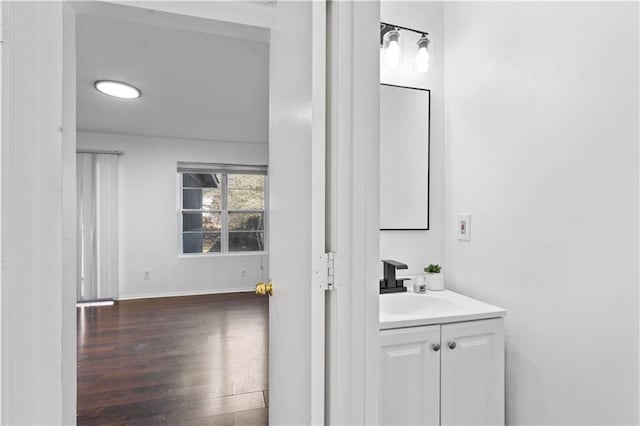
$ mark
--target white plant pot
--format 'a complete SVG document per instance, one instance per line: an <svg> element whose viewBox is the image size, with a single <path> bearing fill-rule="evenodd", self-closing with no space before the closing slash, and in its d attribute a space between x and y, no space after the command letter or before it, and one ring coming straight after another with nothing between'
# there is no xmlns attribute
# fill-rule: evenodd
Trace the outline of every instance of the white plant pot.
<svg viewBox="0 0 640 426"><path fill-rule="evenodd" d="M426 273L427 281L427 288L432 291L440 291L444 289L444 282L443 273L442 272L438 273Z"/></svg>

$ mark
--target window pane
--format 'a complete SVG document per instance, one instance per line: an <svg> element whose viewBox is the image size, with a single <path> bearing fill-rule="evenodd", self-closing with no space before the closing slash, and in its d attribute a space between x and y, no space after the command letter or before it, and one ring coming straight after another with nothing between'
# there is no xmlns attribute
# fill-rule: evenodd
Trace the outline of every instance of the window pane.
<svg viewBox="0 0 640 426"><path fill-rule="evenodd" d="M183 253L213 253L221 251L221 240L220 233L185 233L183 236Z"/></svg>
<svg viewBox="0 0 640 426"><path fill-rule="evenodd" d="M221 192L220 187L216 188L190 189L183 189L183 209L189 209L220 210L222 205L221 200Z"/></svg>
<svg viewBox="0 0 640 426"><path fill-rule="evenodd" d="M183 187L200 188L219 188L221 180L221 175L217 174L203 173L183 173Z"/></svg>
<svg viewBox="0 0 640 426"><path fill-rule="evenodd" d="M231 231L253 231L264 230L264 213L252 212L229 212L228 219L228 229Z"/></svg>
<svg viewBox="0 0 640 426"><path fill-rule="evenodd" d="M265 206L264 197L264 192L265 176L261 175L248 175L228 174L228 201L230 210L263 210Z"/></svg>
<svg viewBox="0 0 640 426"><path fill-rule="evenodd" d="M264 232L229 232L229 252L248 251L264 251Z"/></svg>
<svg viewBox="0 0 640 426"><path fill-rule="evenodd" d="M185 213L183 215L183 231L221 231L221 217L220 213Z"/></svg>

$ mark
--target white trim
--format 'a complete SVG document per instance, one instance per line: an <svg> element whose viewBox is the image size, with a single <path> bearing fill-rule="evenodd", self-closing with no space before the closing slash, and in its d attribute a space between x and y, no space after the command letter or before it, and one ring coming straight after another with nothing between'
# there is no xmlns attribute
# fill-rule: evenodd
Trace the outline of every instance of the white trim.
<svg viewBox="0 0 640 426"><path fill-rule="evenodd" d="M324 425L326 408L325 395L325 384L326 362L325 358L326 336L326 298L325 293L328 277L326 255L326 143L326 18L327 6L325 0L318 0L312 3L311 59L312 82L312 91L311 154L312 158L311 171L311 255L312 275L310 280L311 286L311 391L311 425Z"/></svg>
<svg viewBox="0 0 640 426"><path fill-rule="evenodd" d="M179 1L156 1L152 2L144 1L110 1L110 3L147 9L181 15L253 26L263 28L271 28L274 20L274 6L266 2L232 1L193 2Z"/></svg>
<svg viewBox="0 0 640 426"><path fill-rule="evenodd" d="M205 295L218 294L241 293L255 293L255 288L240 288L238 289L224 289L208 290L198 291L176 292L130 295L122 296L116 299L119 301L130 300L147 299L190 296Z"/></svg>
<svg viewBox="0 0 640 426"><path fill-rule="evenodd" d="M62 368L66 363L63 345L71 342L62 332L64 322L63 309L63 219L62 162L63 42L62 3L44 2L2 2L5 34L3 49L2 110L4 115L2 125L2 292L2 424L63 424L63 387L66 383ZM25 186L33 187L33 191L22 191Z"/></svg>
<svg viewBox="0 0 640 426"><path fill-rule="evenodd" d="M195 15L195 8L191 6L194 13L188 14L182 13L180 14L169 5L167 12L162 12L153 6L149 6L149 1L139 2L139 6L133 6L111 2L87 1L72 1L73 8L78 15L85 15L96 16L113 20L145 25L157 25L178 30L193 31L267 43L269 42L269 22L263 13L260 13L263 25L250 25L253 19L251 15L264 11L264 8L256 8L257 5L248 5L253 10L249 15L244 10L228 11L237 15L239 22L224 21L219 19L207 19ZM216 9L209 6L205 5L205 9ZM153 13L149 13L149 9L155 9Z"/></svg>
<svg viewBox="0 0 640 426"><path fill-rule="evenodd" d="M5 83L3 78L4 74L5 55L4 42L4 4L0 4L0 94L0 178L2 178L0 182L0 236L2 235L3 223L2 219L3 215L2 205L3 196L3 171L2 154L5 138L3 122L4 103L3 88ZM2 309L2 296L3 270L2 241L0 238L0 423L2 423L2 410L4 397L3 396L4 383L2 379L3 375L2 369L4 355L3 350L3 342L5 335L2 326L3 322Z"/></svg>
<svg viewBox="0 0 640 426"><path fill-rule="evenodd" d="M11 353L8 349L12 344L12 327L10 310L13 304L7 302L12 301L11 286L7 283L11 275L3 252L10 239L5 230L7 225L11 225L12 223L5 209L6 204L4 200L8 197L7 191L11 186L10 178L11 174L7 169L11 165L5 165L4 160L10 147L7 141L11 140L14 131L13 114L13 95L11 69L8 60L10 56L5 44L9 32L15 28L15 24L8 21L14 19L14 4L10 2L2 2L0 6L2 18L2 52L1 62L2 84L0 90L2 95L1 104L1 125L0 170L1 174L0 191L0 204L2 208L0 229L1 233L0 248L0 296L0 356L0 424L7 424L13 417L12 407L13 403L12 399L13 379L12 373L13 369Z"/></svg>
<svg viewBox="0 0 640 426"><path fill-rule="evenodd" d="M62 88L62 126L69 131L63 131L62 138L62 161L63 173L62 178L63 246L62 319L62 363L61 367L62 385L62 424L72 424L76 421L77 403L76 398L65 398L64 392L68 391L77 394L77 322L75 304L77 297L77 279L78 275L77 248L77 175L76 170L77 166L76 119L76 74L75 13L69 3L65 2L63 6L63 12L62 71L63 75Z"/></svg>
<svg viewBox="0 0 640 426"><path fill-rule="evenodd" d="M331 175L329 179L330 195L330 239L329 250L336 252L334 290L329 295L328 332L330 337L327 345L329 385L328 424L377 424L378 408L378 372L377 368L379 315L378 310L379 215L379 45L379 2L345 2L334 0L330 2L329 61L329 146Z"/></svg>
<svg viewBox="0 0 640 426"><path fill-rule="evenodd" d="M104 132L92 130L84 130L80 129L76 132L81 135L100 135L110 137L118 136L131 137L136 137L150 139L164 139L172 141L188 141L201 142L214 143L237 144L245 144L264 145L268 144L268 141L237 141L214 139L205 139L185 137L176 137L159 135L149 134L141 134L122 132ZM79 1L74 3L80 3Z"/></svg>

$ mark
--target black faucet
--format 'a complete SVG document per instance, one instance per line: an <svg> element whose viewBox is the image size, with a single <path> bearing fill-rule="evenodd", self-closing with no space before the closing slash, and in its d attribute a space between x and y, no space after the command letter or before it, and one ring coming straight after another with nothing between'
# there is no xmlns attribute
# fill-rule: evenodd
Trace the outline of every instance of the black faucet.
<svg viewBox="0 0 640 426"><path fill-rule="evenodd" d="M402 283L410 278L396 278L396 269L408 269L408 265L392 260L382 260L384 267L384 278L380 280L380 294L400 292L406 292L407 288Z"/></svg>

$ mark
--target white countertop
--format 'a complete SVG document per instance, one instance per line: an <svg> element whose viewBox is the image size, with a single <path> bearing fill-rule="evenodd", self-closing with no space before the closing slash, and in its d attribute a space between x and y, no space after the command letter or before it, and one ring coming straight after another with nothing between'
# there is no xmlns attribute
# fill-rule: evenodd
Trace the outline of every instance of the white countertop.
<svg viewBox="0 0 640 426"><path fill-rule="evenodd" d="M429 291L425 294L411 293L412 292L384 294L380 294L380 329L388 329L457 322L502 317L506 315L506 310L462 295L449 290Z"/></svg>

